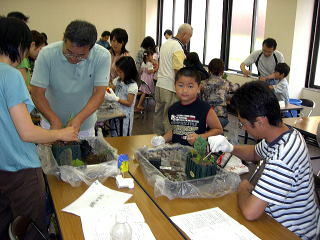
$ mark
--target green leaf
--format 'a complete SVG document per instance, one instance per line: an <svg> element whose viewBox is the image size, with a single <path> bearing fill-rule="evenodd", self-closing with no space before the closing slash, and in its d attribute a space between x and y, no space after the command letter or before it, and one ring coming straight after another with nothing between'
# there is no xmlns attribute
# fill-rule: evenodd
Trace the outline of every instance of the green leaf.
<svg viewBox="0 0 320 240"><path fill-rule="evenodd" d="M78 159L73 160L71 161L71 165L75 167L82 166L84 165L84 162Z"/></svg>

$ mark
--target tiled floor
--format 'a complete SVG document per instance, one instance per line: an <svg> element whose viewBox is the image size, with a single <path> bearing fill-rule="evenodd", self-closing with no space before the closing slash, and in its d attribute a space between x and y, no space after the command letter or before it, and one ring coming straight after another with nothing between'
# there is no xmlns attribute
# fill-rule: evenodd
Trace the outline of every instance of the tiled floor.
<svg viewBox="0 0 320 240"><path fill-rule="evenodd" d="M153 100L149 100L149 102L143 114L139 113L135 113L135 115L132 135L136 135L151 134L153 133L153 122L154 104ZM230 114L229 119L229 123L226 128L225 134L229 140L233 143L239 142L240 144L244 144L244 137L244 132L238 128L238 121L236 117ZM319 159L313 160L311 161L313 168L314 172L317 173L320 171L320 148L311 144L307 144L309 150L310 156L319 156ZM254 140L249 140L248 144L255 144ZM161 119L158 120L161 121Z"/></svg>

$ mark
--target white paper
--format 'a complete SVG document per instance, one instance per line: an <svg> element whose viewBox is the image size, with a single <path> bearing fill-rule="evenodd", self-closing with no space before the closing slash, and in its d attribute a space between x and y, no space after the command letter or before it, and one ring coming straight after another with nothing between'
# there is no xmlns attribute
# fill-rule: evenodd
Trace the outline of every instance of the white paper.
<svg viewBox="0 0 320 240"><path fill-rule="evenodd" d="M97 179L79 198L69 205L61 210L67 212L72 213L79 216L84 214L88 212L105 212L112 211L132 197L132 194L124 193L110 189L101 184Z"/></svg>
<svg viewBox="0 0 320 240"><path fill-rule="evenodd" d="M224 168L227 171L233 172L239 175L249 172L249 168L243 164L241 160L237 157L233 155L230 159L227 164Z"/></svg>
<svg viewBox="0 0 320 240"><path fill-rule="evenodd" d="M85 240L110 240L110 233L111 229L115 223L115 218L116 214L123 214L127 219L128 224L131 226L132 232L132 240L151 240L155 239L148 225L144 221L144 217L135 203L131 203L129 204L125 204L116 210L108 213L101 213L97 214L87 213L81 215L81 222Z"/></svg>
<svg viewBox="0 0 320 240"><path fill-rule="evenodd" d="M217 239L220 237L225 240L256 240L260 239L242 225L225 213L219 208L214 208L205 210L177 216L171 217L171 220L182 230L187 234L189 238L193 240L212 239L214 238Z"/></svg>

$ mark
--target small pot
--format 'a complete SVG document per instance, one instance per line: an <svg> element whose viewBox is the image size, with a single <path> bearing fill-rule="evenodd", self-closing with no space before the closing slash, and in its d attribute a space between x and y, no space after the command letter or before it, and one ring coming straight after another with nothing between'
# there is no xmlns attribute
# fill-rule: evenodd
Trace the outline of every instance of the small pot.
<svg viewBox="0 0 320 240"><path fill-rule="evenodd" d="M209 163L204 165L205 164L197 164L197 163L193 161L191 152L187 156L187 158L185 172L189 180L190 179L195 179L202 178L215 175L217 173L218 169L216 164Z"/></svg>

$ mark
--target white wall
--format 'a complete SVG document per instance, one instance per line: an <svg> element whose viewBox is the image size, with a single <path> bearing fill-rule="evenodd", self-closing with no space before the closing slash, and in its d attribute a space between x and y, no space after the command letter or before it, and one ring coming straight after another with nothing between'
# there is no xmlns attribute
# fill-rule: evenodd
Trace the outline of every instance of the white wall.
<svg viewBox="0 0 320 240"><path fill-rule="evenodd" d="M267 0L267 9L265 27L265 35L264 33L265 38L270 37L276 39L278 44L277 49L283 53L285 60L288 65L291 65L292 43L293 45L294 28L296 13L297 4L297 0Z"/></svg>
<svg viewBox="0 0 320 240"><path fill-rule="evenodd" d="M301 94L302 89L305 85L306 72L307 68L309 48L310 42L310 37L312 22L314 4L314 0L298 0L297 3L296 22L295 20L294 36L292 50L291 69L289 87L290 96L293 98L298 98ZM319 105L320 107L320 100Z"/></svg>
<svg viewBox="0 0 320 240"><path fill-rule="evenodd" d="M111 31L113 28L120 27L127 30L129 37L127 48L131 53L134 58L145 33L145 12L146 0L98 0L90 1L68 0L56 0L52 1L48 0L31 0L27 1L21 0L1 0L0 15L7 15L8 12L13 11L20 11L30 17L28 24L30 28L47 33L49 43L57 41L62 39L63 33L66 27L72 20L79 19L89 21L97 27L98 37L105 30Z"/></svg>

